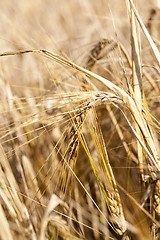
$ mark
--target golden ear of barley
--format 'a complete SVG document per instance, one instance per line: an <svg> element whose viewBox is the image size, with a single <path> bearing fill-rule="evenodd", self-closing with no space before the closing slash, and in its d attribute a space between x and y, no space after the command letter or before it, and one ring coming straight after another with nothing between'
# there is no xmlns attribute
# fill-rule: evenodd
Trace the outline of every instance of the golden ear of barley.
<svg viewBox="0 0 160 240"><path fill-rule="evenodd" d="M65 160L63 167L63 172L61 178L60 180L59 178L60 186L61 190L67 194L68 189L69 190L71 195L72 184L72 180L73 174L70 170L69 172L67 166L69 165L72 170L74 170L76 163L78 154L79 146L79 134L77 133L81 132L82 126L85 118L87 114L87 107L86 109L80 110L78 110L72 117L72 114L69 114L70 120L72 126L69 129L67 133L67 143L69 143L66 149L65 154L64 156Z"/></svg>
<svg viewBox="0 0 160 240"><path fill-rule="evenodd" d="M117 44L114 44L113 43L113 41L111 40L105 39L103 39L101 40L95 44L91 51L90 50L89 56L86 63L85 68L88 68L86 69L91 70L94 66L96 62L100 57L102 50L109 44L113 44L114 45L113 46L111 50L114 49Z"/></svg>
<svg viewBox="0 0 160 240"><path fill-rule="evenodd" d="M123 235L126 230L126 226L125 219L122 206L120 197L117 189L114 189L116 190L111 192L107 190L106 189L107 199L106 197L107 203L107 207L108 205L109 212L111 216L111 220L116 232L120 235Z"/></svg>
<svg viewBox="0 0 160 240"><path fill-rule="evenodd" d="M153 187L152 190L151 198L153 199L153 206L152 211L154 210L156 213L159 219L160 215L160 173L156 173L150 165L148 165L148 168L150 172L151 178L152 179L154 180L151 182Z"/></svg>
<svg viewBox="0 0 160 240"><path fill-rule="evenodd" d="M88 114L88 126L92 139L92 141L96 150L97 155L95 157L89 150L89 145L87 148L84 143L85 142L81 142L88 156L92 168L95 175L97 179L98 184L101 190L102 195L106 203L109 214L109 219L110 225L115 232L120 235L124 235L123 234L126 230L126 224L124 215L121 201L116 182L109 160L103 136L99 125L97 119L96 110L95 112L93 107ZM81 141L83 141L82 138Z"/></svg>
<svg viewBox="0 0 160 240"><path fill-rule="evenodd" d="M157 180L155 187L154 198L154 207L155 211L160 218L160 180Z"/></svg>

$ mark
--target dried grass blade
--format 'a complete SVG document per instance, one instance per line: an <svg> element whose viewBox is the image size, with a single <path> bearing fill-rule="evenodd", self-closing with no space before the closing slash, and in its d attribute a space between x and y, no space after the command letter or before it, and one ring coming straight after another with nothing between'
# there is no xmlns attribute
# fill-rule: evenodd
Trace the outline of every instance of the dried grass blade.
<svg viewBox="0 0 160 240"><path fill-rule="evenodd" d="M142 20L132 0L129 0L130 3L136 17L138 21L140 26L149 42L156 58L158 62L158 63L160 67L160 54L158 49L152 39L152 38L149 33Z"/></svg>
<svg viewBox="0 0 160 240"><path fill-rule="evenodd" d="M131 13L131 42L132 60L132 75L133 81L131 85L133 86L133 91L135 99L136 104L139 109L140 113L142 110L142 79L141 66L140 55L138 38L137 34L136 23L134 15L132 8L130 8L131 10L130 15ZM138 159L140 171L142 179L144 179L143 168L143 150L141 145L139 141L137 139L137 145ZM137 123L135 121L135 127L138 135L141 140L143 141L143 137L139 127Z"/></svg>
<svg viewBox="0 0 160 240"><path fill-rule="evenodd" d="M0 232L0 237L2 240L6 240L7 239L11 240L13 239L12 237L12 233L11 233L8 221L4 213L2 206L0 204L0 217L1 221Z"/></svg>
<svg viewBox="0 0 160 240"><path fill-rule="evenodd" d="M75 237L71 232L70 227L64 219L60 216L60 212L59 211L59 216L57 216L58 211L54 210L56 209L56 207L60 206L68 210L68 208L67 204L60 199L54 194L51 197L45 212L41 222L41 226L40 231L39 240L44 240L45 238L46 233L46 229L49 224L53 227L53 230L57 230L57 234L54 234L55 237L58 233L57 239L61 238L62 235L65 239L73 239L77 240L82 238ZM64 216L66 215L62 213L63 217Z"/></svg>

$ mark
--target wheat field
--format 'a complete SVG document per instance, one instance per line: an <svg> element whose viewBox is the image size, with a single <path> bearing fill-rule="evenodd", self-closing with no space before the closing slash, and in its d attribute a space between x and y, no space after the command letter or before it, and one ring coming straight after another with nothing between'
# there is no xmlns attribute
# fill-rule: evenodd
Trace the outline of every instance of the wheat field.
<svg viewBox="0 0 160 240"><path fill-rule="evenodd" d="M0 139L0 239L35 240L82 239L111 240L109 239L138 240L160 239L160 102L160 0L150 0L146 1L130 0L59 0L34 0L8 0L0 2Z"/></svg>

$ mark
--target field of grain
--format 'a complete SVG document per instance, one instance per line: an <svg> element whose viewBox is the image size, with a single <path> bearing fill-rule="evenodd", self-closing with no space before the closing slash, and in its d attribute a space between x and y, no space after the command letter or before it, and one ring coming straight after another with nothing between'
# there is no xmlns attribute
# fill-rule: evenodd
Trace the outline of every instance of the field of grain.
<svg viewBox="0 0 160 240"><path fill-rule="evenodd" d="M33 0L8 0L0 2L0 221L0 239L33 240L83 239L108 240L112 239L139 240L160 239L160 102L160 0L154 0L110 0Z"/></svg>

